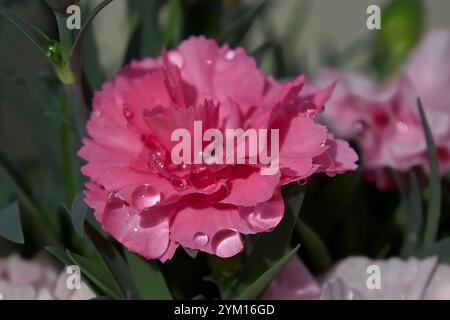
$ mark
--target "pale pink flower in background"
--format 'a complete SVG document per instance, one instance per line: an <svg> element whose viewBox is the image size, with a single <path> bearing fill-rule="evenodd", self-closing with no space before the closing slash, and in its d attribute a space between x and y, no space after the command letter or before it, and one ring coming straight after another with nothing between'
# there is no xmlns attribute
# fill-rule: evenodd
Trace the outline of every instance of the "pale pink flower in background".
<svg viewBox="0 0 450 320"><path fill-rule="evenodd" d="M298 257L294 257L274 279L263 295L262 300L316 300L320 298L321 293L321 289L319 284L304 264Z"/></svg>
<svg viewBox="0 0 450 320"><path fill-rule="evenodd" d="M332 270L325 275L322 280L322 294L321 299L330 300L417 300L421 299L440 300L450 300L450 266L445 264L438 264L437 258L433 257L422 260L411 258L407 260L402 260L398 258L391 258L387 260L372 260L365 257L351 257L341 261L334 266ZM369 266L376 266L379 268L380 284L379 289L367 285L367 279L375 273L367 272Z"/></svg>
<svg viewBox="0 0 450 320"><path fill-rule="evenodd" d="M66 283L69 275L65 272L56 268L46 256L40 255L30 260L26 260L17 255L13 255L7 258L0 258L0 300L87 300L95 297L95 295L85 283L81 282L81 289L68 289Z"/></svg>
<svg viewBox="0 0 450 320"><path fill-rule="evenodd" d="M332 93L333 85L324 90L305 87L303 76L284 84L264 75L242 48L231 49L226 45L219 47L215 41L200 37L191 37L174 50L164 52L160 58L133 62L122 70L94 96L93 111L87 126L89 138L84 139L79 155L88 162L81 171L90 178L85 195L86 202L95 210L95 216L102 225L103 229L130 250L150 259L170 260L179 245L224 257L233 256L243 249L242 235L269 231L276 227L284 214L284 205L280 190L281 185L308 177L317 172L324 172L330 175L355 169L356 154L345 141L334 139L325 126L315 123L314 119ZM279 129L280 138L279 171L273 175L260 175L260 169L264 166L258 164L220 165L173 165L170 154L175 142L171 141L171 134L176 129L183 128L192 133L193 121L202 121L203 130L216 127L222 132L226 129Z"/></svg>
<svg viewBox="0 0 450 320"><path fill-rule="evenodd" d="M426 36L407 62L404 70L395 78L389 82L383 84L375 82L360 74L354 73L341 73L330 70L322 72L318 79L318 83L340 80L323 116L323 120L337 136L349 139L355 139L361 149L363 168L375 171L370 176L382 188L390 185L392 181L383 169L390 168L400 171L406 171L415 166L421 166L424 172L428 172L427 148L417 107L417 97L421 97L436 145L441 175L445 174L450 167L450 94L448 89L450 85L450 32L433 32Z"/></svg>

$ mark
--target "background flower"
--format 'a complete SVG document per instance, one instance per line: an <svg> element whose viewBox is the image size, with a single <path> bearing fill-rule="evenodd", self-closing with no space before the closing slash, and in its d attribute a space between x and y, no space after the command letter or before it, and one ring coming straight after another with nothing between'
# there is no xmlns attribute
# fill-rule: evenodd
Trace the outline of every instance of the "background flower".
<svg viewBox="0 0 450 320"><path fill-rule="evenodd" d="M46 256L40 255L30 260L26 260L17 255L13 255L9 257L0 259L0 300L87 300L95 297L95 295L85 283L81 282L81 289L68 289L66 283L68 275L65 271L60 272Z"/></svg>

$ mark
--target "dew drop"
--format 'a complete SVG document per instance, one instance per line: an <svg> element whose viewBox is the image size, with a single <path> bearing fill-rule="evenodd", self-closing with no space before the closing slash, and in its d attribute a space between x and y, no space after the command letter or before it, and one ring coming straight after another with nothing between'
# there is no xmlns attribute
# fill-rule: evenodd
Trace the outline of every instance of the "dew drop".
<svg viewBox="0 0 450 320"><path fill-rule="evenodd" d="M403 122L398 122L396 125L396 129L398 133L402 134L407 132L409 129L407 124Z"/></svg>
<svg viewBox="0 0 450 320"><path fill-rule="evenodd" d="M93 114L96 118L100 118L102 116L102 112L99 110L95 110L94 112L93 110Z"/></svg>
<svg viewBox="0 0 450 320"><path fill-rule="evenodd" d="M355 121L354 123L353 121L352 127L352 131L356 134L361 134L364 130L364 123L361 121Z"/></svg>
<svg viewBox="0 0 450 320"><path fill-rule="evenodd" d="M204 246L208 244L209 240L209 238L207 234L202 232L199 232L194 235L194 241L196 245L200 246Z"/></svg>
<svg viewBox="0 0 450 320"><path fill-rule="evenodd" d="M161 158L161 154L162 153L153 151L149 153L150 159L148 162L148 166L157 170L160 171L165 169L165 166L163 161Z"/></svg>
<svg viewBox="0 0 450 320"><path fill-rule="evenodd" d="M311 109L307 109L305 115L307 119L311 119L314 118L317 112L317 110L313 108L309 108Z"/></svg>
<svg viewBox="0 0 450 320"><path fill-rule="evenodd" d="M211 59L207 59L206 62L206 64L211 65L212 64L212 60Z"/></svg>
<svg viewBox="0 0 450 320"><path fill-rule="evenodd" d="M230 229L225 229L217 232L212 238L211 243L213 250L217 256L225 258L230 257L236 254L242 250L243 246L242 240L239 233L237 231Z"/></svg>
<svg viewBox="0 0 450 320"><path fill-rule="evenodd" d="M327 140L325 139L321 142L320 147L325 147L326 145Z"/></svg>
<svg viewBox="0 0 450 320"><path fill-rule="evenodd" d="M229 50L227 51L225 56L227 60L233 60L235 56L235 51L233 50Z"/></svg>
<svg viewBox="0 0 450 320"><path fill-rule="evenodd" d="M133 112L128 108L126 106L123 110L123 114L127 121L130 121L134 116Z"/></svg>
<svg viewBox="0 0 450 320"><path fill-rule="evenodd" d="M131 195L131 203L134 208L139 212L149 208L155 205L161 201L161 195L153 186L145 184L140 186L135 189Z"/></svg>
<svg viewBox="0 0 450 320"><path fill-rule="evenodd" d="M169 51L168 57L169 61L176 66L181 69L182 68L184 64L184 60L182 56L179 52L175 51L171 51L170 53Z"/></svg>
<svg viewBox="0 0 450 320"><path fill-rule="evenodd" d="M214 174L212 173L210 169L206 168L202 168L200 169L192 172L190 177L190 181L194 187L198 188L199 189L203 189L215 183L216 181Z"/></svg>
<svg viewBox="0 0 450 320"><path fill-rule="evenodd" d="M228 196L229 192L229 189L227 185L225 184L224 184L215 192L211 194L206 195L206 200L211 203L217 203L219 202Z"/></svg>
<svg viewBox="0 0 450 320"><path fill-rule="evenodd" d="M136 232L139 230L136 228L134 228L133 231Z"/></svg>
<svg viewBox="0 0 450 320"><path fill-rule="evenodd" d="M108 210L115 210L129 206L128 202L124 200L120 197L117 195L117 191L116 191L108 193L108 196L105 209Z"/></svg>
<svg viewBox="0 0 450 320"><path fill-rule="evenodd" d="M187 184L186 179L181 178L177 176L172 176L171 179L171 183L173 187L174 187L176 191L180 192L186 190L187 186Z"/></svg>

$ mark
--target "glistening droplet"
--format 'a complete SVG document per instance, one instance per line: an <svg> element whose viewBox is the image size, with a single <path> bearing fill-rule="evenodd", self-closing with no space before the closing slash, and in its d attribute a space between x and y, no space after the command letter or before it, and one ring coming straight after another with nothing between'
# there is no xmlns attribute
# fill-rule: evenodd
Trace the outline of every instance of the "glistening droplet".
<svg viewBox="0 0 450 320"><path fill-rule="evenodd" d="M226 59L229 60L233 60L235 56L235 51L230 49L230 50L227 51L225 55Z"/></svg>
<svg viewBox="0 0 450 320"><path fill-rule="evenodd" d="M196 170L191 173L190 180L191 184L195 187L199 189L204 189L209 186L215 183L216 181L214 174L212 173L210 169L204 167Z"/></svg>
<svg viewBox="0 0 450 320"><path fill-rule="evenodd" d="M187 184L186 179L181 178L177 176L172 176L171 179L171 184L175 189L176 190L180 192L185 190L187 186Z"/></svg>
<svg viewBox="0 0 450 320"><path fill-rule="evenodd" d="M209 240L209 238L207 234L202 232L199 232L194 235L194 241L196 245L200 246L204 246L208 244Z"/></svg>
<svg viewBox="0 0 450 320"><path fill-rule="evenodd" d="M243 244L240 235L237 231L230 229L225 229L217 232L213 237L211 241L211 245L216 255L225 258L233 256L239 252L243 249Z"/></svg>
<svg viewBox="0 0 450 320"><path fill-rule="evenodd" d="M133 208L140 212L155 205L161 201L161 194L151 185L146 184L138 187L134 190L131 196L131 204Z"/></svg>
<svg viewBox="0 0 450 320"><path fill-rule="evenodd" d="M179 52L175 51L171 51L170 53L169 51L168 57L169 61L176 66L181 69L184 65L184 60L182 56Z"/></svg>

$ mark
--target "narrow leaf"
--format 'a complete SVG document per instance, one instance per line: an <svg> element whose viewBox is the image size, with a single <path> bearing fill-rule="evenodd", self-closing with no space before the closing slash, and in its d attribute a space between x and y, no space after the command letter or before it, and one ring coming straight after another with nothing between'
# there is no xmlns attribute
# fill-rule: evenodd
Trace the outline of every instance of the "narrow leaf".
<svg viewBox="0 0 450 320"><path fill-rule="evenodd" d="M84 237L84 225L86 214L88 210L88 208L84 201L83 196L80 192L75 198L72 204L71 211L70 209L70 214L73 226L76 232L80 237Z"/></svg>
<svg viewBox="0 0 450 320"><path fill-rule="evenodd" d="M127 260L131 270L131 273L141 299L150 300L156 299L165 300L173 300L172 296L168 288L163 275L154 262L146 261L134 254L126 251Z"/></svg>
<svg viewBox="0 0 450 320"><path fill-rule="evenodd" d="M114 298L119 299L124 298L123 294L121 294L120 290L117 286L115 280L111 277L109 272L107 272L86 258L66 250L67 255L70 259L75 265L79 266L82 272L86 277L107 294Z"/></svg>
<svg viewBox="0 0 450 320"><path fill-rule="evenodd" d="M4 208L0 210L0 236L6 238L6 239L16 243L23 244L24 242L24 237L22 229L20 214L19 208L17 202L15 202Z"/></svg>
<svg viewBox="0 0 450 320"><path fill-rule="evenodd" d="M135 286L128 266L124 258L111 242L106 239L87 221L85 225L86 232L99 255L109 270L110 273L116 281L124 294L125 296L129 291L133 296L137 296L137 290Z"/></svg>
<svg viewBox="0 0 450 320"><path fill-rule="evenodd" d="M64 264L67 266L73 264L73 262L68 255L66 251L55 247L47 246L44 248L50 253Z"/></svg>
<svg viewBox="0 0 450 320"><path fill-rule="evenodd" d="M86 19L84 23L75 40L71 50L70 56L77 55L81 52L84 37L88 28L94 19L97 15L101 11L109 4L114 0L105 0L95 7Z"/></svg>
<svg viewBox="0 0 450 320"><path fill-rule="evenodd" d="M47 37L43 32L23 19L12 11L0 4L0 15L4 17L8 20L14 25L25 35L45 54L49 57L49 50L54 42Z"/></svg>
<svg viewBox="0 0 450 320"><path fill-rule="evenodd" d="M450 262L450 238L446 238L446 239L439 241L434 244L429 248L421 252L420 256L421 258L425 258L431 256L436 256L438 257L440 262L446 263Z"/></svg>
<svg viewBox="0 0 450 320"><path fill-rule="evenodd" d="M430 188L430 195L424 238L424 248L431 246L437 237L439 222L440 222L441 200L441 186L439 172L439 164L437 156L436 149L431 130L428 122L420 98L417 102L427 145L428 158L429 162Z"/></svg>
<svg viewBox="0 0 450 320"><path fill-rule="evenodd" d="M263 274L282 258L288 248L291 237L304 197L303 190L298 193L287 200L284 217L274 231L260 235L240 274L235 284L231 289L228 295L230 299L240 294L244 288L254 282Z"/></svg>
<svg viewBox="0 0 450 320"><path fill-rule="evenodd" d="M243 291L237 296L237 300L245 300L256 299L271 282L272 280L283 268L293 257L299 249L300 245L297 245L292 251L287 254L277 262L269 269L264 273L254 282Z"/></svg>

